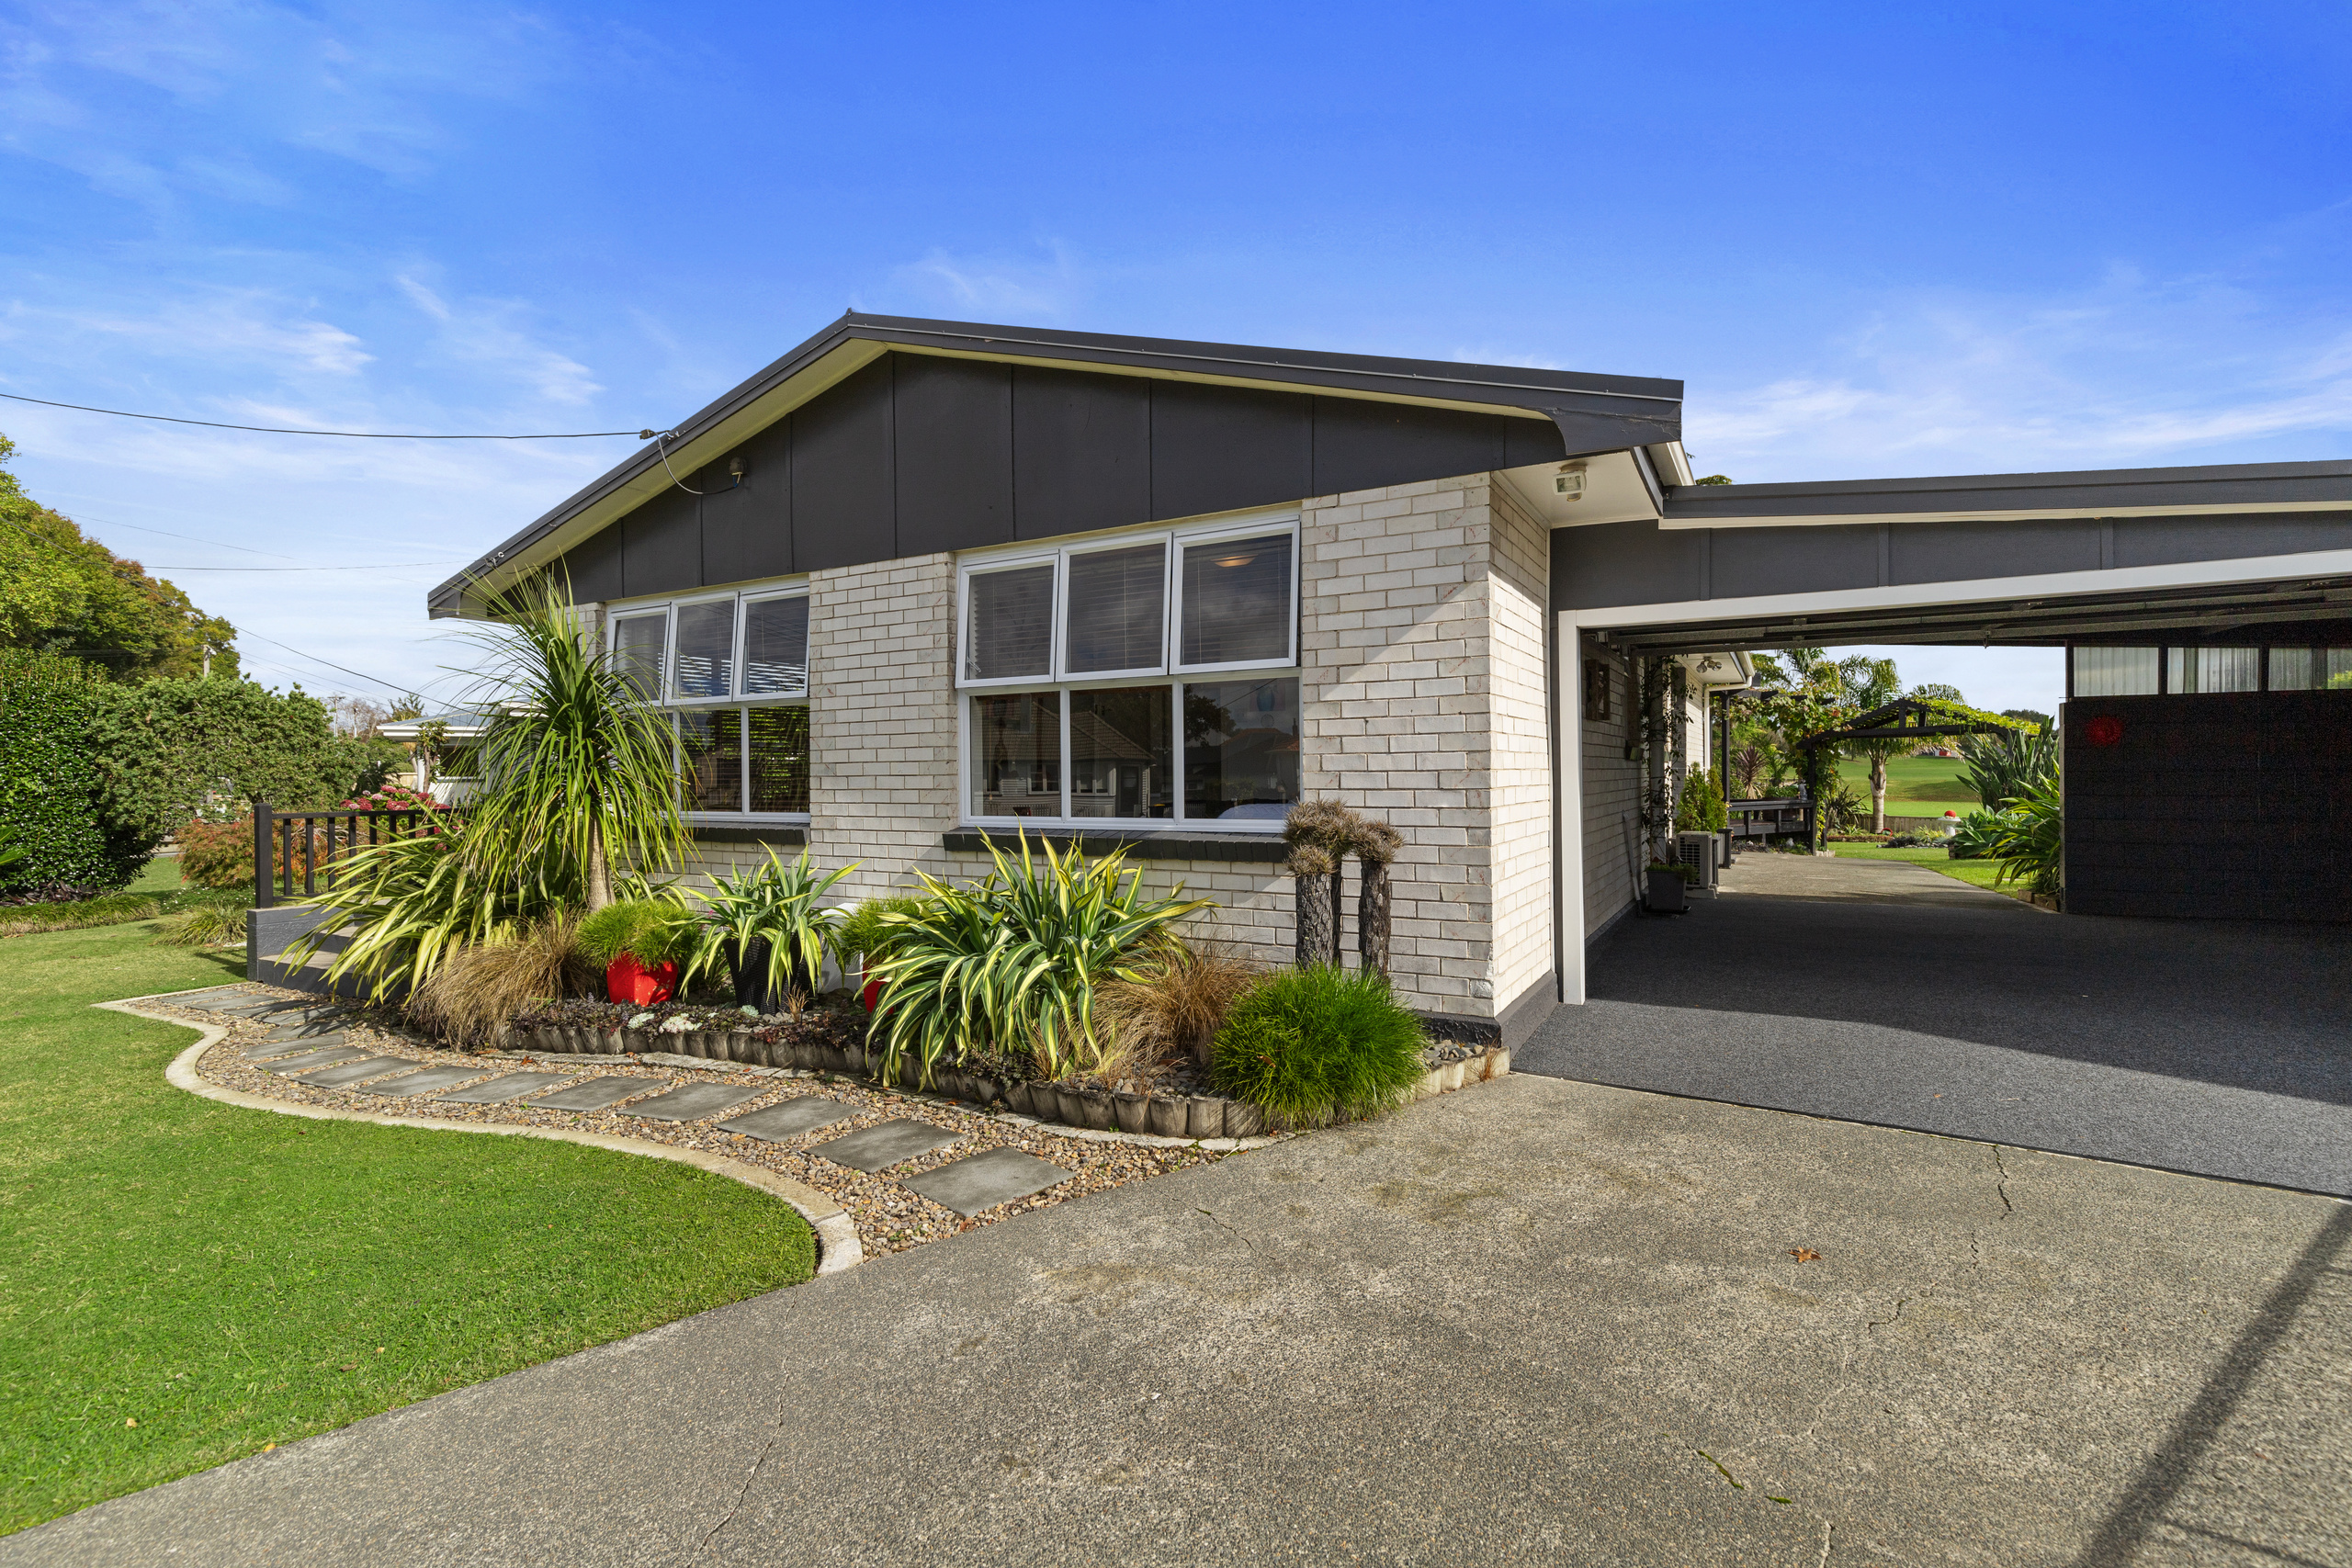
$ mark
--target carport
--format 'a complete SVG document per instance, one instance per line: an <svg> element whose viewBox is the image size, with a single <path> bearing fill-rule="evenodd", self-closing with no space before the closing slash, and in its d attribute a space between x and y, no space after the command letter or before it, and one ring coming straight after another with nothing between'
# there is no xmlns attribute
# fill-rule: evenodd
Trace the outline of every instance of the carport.
<svg viewBox="0 0 2352 1568"><path fill-rule="evenodd" d="M1677 489L1664 493L1656 518L1555 529L1551 559L1558 734L1556 918L1564 1002L1522 1051L1537 1071L2336 1192L2352 1190L2352 1078L2343 1029L2352 904L2352 463L2332 462ZM1932 873L1856 866L1804 876L1751 856L1687 920L1634 920L1638 856L1671 857L1646 780L1664 716L1611 712L1591 692L1647 693L1650 661L1750 649L1860 643L2065 647L2070 684L2059 722L2066 761L2068 914L2049 916L1992 895L1955 900Z"/></svg>

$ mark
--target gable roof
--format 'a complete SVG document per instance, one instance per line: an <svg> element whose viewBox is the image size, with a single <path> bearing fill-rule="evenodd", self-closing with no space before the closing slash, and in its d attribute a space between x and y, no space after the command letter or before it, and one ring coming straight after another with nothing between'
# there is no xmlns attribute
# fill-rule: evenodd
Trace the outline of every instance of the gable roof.
<svg viewBox="0 0 2352 1568"><path fill-rule="evenodd" d="M1034 367L1248 390L1311 393L1325 398L1545 422L1544 447L1570 457L1667 445L1679 438L1682 383L1672 380L866 315L851 312L678 424L665 454L650 442L431 592L427 606L436 616L459 613L461 592L471 582L499 583L549 561L673 487L673 475L688 476L891 353Z"/></svg>

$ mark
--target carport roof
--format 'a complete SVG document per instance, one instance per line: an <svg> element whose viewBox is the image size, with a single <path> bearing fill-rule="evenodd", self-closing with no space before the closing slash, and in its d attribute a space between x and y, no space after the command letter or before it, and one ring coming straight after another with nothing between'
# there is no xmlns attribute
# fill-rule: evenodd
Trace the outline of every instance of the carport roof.
<svg viewBox="0 0 2352 1568"><path fill-rule="evenodd" d="M2325 461L1926 477L1675 488L1668 492L1661 526L1674 528L1968 520L1999 516L2110 517L2335 510L2352 508L2352 458Z"/></svg>

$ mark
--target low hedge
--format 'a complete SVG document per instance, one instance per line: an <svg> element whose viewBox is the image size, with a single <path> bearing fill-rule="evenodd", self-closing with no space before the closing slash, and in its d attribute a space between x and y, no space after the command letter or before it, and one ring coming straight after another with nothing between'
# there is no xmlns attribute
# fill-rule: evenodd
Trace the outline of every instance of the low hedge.
<svg viewBox="0 0 2352 1568"><path fill-rule="evenodd" d="M118 893L74 902L24 905L0 909L0 937L96 927L157 918L163 911L159 899L142 895Z"/></svg>
<svg viewBox="0 0 2352 1568"><path fill-rule="evenodd" d="M1426 1077L1421 1053L1427 1043L1418 1018L1396 1001L1385 980L1378 972L1312 965L1272 975L1231 1004L1212 1047L1211 1082L1219 1092L1259 1107L1272 1122L1289 1127L1317 1126L1385 1112L1407 1102Z"/></svg>

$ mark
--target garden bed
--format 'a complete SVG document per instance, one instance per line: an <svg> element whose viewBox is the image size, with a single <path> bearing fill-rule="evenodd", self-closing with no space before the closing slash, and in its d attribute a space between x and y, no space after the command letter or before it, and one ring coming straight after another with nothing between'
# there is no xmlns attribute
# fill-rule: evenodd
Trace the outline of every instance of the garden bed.
<svg viewBox="0 0 2352 1568"><path fill-rule="evenodd" d="M657 1053L746 1066L851 1076L887 1092L919 1087L884 1078L882 1055L865 1045L863 1009L818 1003L794 1015L745 1016L745 1010L708 1002L668 1003L649 1009L571 1000L514 1020L502 1042L506 1049L548 1055L631 1056ZM1074 1128L1189 1141L1258 1138L1274 1131L1259 1107L1214 1093L1187 1066L1178 1063L1148 1078L1034 1080L1013 1067L940 1068L923 1090L941 1099ZM1443 1092L1509 1072L1510 1053L1496 1047L1437 1042L1425 1050L1423 1094Z"/></svg>

